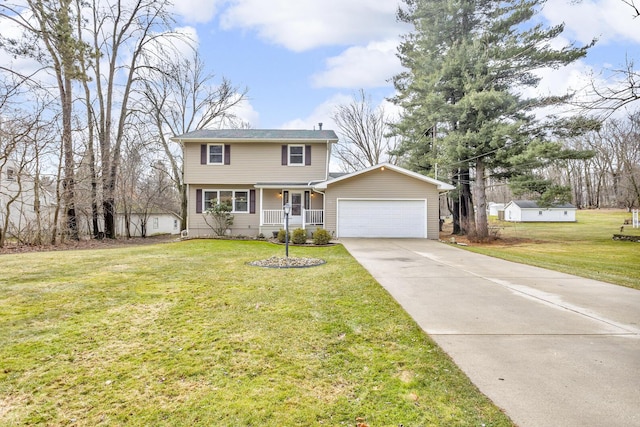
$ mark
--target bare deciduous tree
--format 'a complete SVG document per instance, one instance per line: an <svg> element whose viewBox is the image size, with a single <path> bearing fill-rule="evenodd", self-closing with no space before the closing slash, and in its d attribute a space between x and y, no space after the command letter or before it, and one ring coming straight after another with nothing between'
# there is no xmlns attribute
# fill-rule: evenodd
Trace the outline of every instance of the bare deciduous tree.
<svg viewBox="0 0 640 427"><path fill-rule="evenodd" d="M353 98L349 104L339 105L332 117L338 127L341 139L334 148L334 155L340 163L343 170L349 172L358 170L384 162L396 163L396 158L392 153L397 144L395 137L386 136L389 132L387 125L389 118L382 106L376 108L372 106L371 98L367 96L364 90L360 90Z"/></svg>
<svg viewBox="0 0 640 427"><path fill-rule="evenodd" d="M33 58L48 66L54 71L62 112L62 128L61 137L64 156L64 169L63 196L66 210L67 228L70 238L78 240L78 231L75 207L75 169L71 122L72 124L73 81L85 79L77 65L79 58L84 55L85 46L74 37L74 10L73 5L76 0L27 0L25 6L3 3L0 11L0 15L19 25L24 31L24 38L20 40L3 39L3 46L14 54Z"/></svg>
<svg viewBox="0 0 640 427"><path fill-rule="evenodd" d="M187 213L188 215L186 186L183 180L183 170L182 147L168 138L195 130L216 127L239 127L244 125L232 110L245 100L247 90L236 87L224 77L220 83L215 83L215 74L207 73L204 62L195 50L192 57L176 55L174 61L168 61L163 57L163 62L150 69L144 81L143 106L140 107L151 119L155 129L155 137L170 166L172 179L181 196L181 230L186 229Z"/></svg>
<svg viewBox="0 0 640 427"><path fill-rule="evenodd" d="M131 99L142 70L149 65L143 61L145 55L155 55L166 58L164 47L171 43L171 39L182 37L171 30L172 25L168 0L136 0L132 1L118 0L108 4L93 0L91 9L93 14L91 21L93 25L91 32L93 36L92 45L93 51L101 53L92 66L97 100L96 115L96 124L101 162L102 204L105 238L115 238L116 186L121 157L122 146L130 113Z"/></svg>

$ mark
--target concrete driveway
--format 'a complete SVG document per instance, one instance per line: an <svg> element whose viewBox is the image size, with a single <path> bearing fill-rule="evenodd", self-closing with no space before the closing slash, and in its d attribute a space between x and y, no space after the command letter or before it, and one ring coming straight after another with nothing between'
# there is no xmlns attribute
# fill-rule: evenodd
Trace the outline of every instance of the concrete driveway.
<svg viewBox="0 0 640 427"><path fill-rule="evenodd" d="M479 255L435 241L407 239L342 239L344 246L388 291L469 377L474 384L521 427L564 426L640 426L640 291Z"/></svg>

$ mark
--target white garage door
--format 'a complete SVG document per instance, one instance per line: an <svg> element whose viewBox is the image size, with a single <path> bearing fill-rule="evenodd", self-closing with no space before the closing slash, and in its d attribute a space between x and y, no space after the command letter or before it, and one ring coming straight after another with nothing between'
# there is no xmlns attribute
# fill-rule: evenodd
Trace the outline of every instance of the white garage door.
<svg viewBox="0 0 640 427"><path fill-rule="evenodd" d="M342 238L349 237L369 237L374 238L383 237L412 238L426 238L426 200L338 200L337 207L337 219L338 237Z"/></svg>

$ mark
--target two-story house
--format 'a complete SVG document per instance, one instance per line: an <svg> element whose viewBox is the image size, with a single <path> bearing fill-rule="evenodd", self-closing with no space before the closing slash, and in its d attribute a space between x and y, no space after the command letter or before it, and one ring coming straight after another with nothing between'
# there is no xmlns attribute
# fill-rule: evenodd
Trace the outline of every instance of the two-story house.
<svg viewBox="0 0 640 427"><path fill-rule="evenodd" d="M188 187L189 216L187 233L191 236L210 235L212 231L205 221L204 214L213 203L229 203L233 209L234 221L230 231L234 235L268 235L283 228L284 220L283 206L288 202L291 207L289 222L290 229L303 228L311 232L317 228L324 228L337 237L413 237L437 239L439 222L439 193L454 189L450 185L390 164L377 165L355 173L331 175L329 171L332 144L339 140L333 130L281 130L231 129L227 130L200 130L174 137L173 140L182 143L184 152L184 180Z"/></svg>

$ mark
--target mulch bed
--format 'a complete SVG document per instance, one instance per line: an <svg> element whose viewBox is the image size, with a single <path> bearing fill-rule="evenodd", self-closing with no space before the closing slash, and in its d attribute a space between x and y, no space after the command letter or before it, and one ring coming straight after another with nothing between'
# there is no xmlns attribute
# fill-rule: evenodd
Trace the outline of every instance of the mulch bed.
<svg viewBox="0 0 640 427"><path fill-rule="evenodd" d="M4 247L0 248L0 254L24 253L35 252L77 250L115 248L131 246L136 246L168 242L172 242L180 240L178 236L163 235L161 236L154 236L145 238L137 237L128 239L124 238L112 239L82 239L78 241L66 241L53 245L49 244L39 245L22 245L11 243L7 243Z"/></svg>

